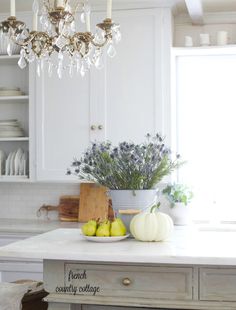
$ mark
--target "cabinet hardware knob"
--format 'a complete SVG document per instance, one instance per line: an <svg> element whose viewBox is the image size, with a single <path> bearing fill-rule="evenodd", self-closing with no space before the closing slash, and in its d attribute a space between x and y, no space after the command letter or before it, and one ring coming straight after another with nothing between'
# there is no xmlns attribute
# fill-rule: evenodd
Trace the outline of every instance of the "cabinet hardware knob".
<svg viewBox="0 0 236 310"><path fill-rule="evenodd" d="M123 285L128 286L131 284L131 280L128 278L124 278L122 281Z"/></svg>
<svg viewBox="0 0 236 310"><path fill-rule="evenodd" d="M100 124L98 127L99 130L102 130L103 128L102 124L101 126Z"/></svg>
<svg viewBox="0 0 236 310"><path fill-rule="evenodd" d="M95 131L93 130L96 130L96 126L95 125L91 125L90 129L91 127L91 130Z"/></svg>

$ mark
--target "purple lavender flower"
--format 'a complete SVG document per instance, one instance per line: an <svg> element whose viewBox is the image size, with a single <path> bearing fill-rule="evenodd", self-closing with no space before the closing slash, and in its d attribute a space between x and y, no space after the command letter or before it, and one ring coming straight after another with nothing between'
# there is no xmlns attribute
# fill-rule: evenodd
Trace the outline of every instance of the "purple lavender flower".
<svg viewBox="0 0 236 310"><path fill-rule="evenodd" d="M179 167L181 163L178 157L172 160L170 149L165 146L163 137L159 134L157 134L153 137L147 133L145 142L140 144L125 141L118 144L118 146L113 147L110 142L93 143L85 152L81 159L74 159L72 166L73 172L68 168L67 174L73 173L78 176L81 179L95 182L113 189L148 189L156 187L158 182L166 175L170 174L173 170Z"/></svg>

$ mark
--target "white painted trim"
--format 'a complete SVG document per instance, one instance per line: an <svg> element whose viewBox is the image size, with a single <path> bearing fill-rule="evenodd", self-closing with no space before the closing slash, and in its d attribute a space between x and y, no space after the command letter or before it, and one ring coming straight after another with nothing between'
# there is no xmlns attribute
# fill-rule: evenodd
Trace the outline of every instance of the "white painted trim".
<svg viewBox="0 0 236 310"><path fill-rule="evenodd" d="M29 82L28 88L29 94L29 109L28 113L29 123L29 180L31 181L35 181L36 173L36 130L35 126L36 122L35 103L35 92L36 86L34 64L30 64L27 66L29 66L28 70L29 70L28 76Z"/></svg>
<svg viewBox="0 0 236 310"><path fill-rule="evenodd" d="M191 19L193 24L196 25L202 25L203 23L203 11L202 4L201 0L185 0L186 6Z"/></svg>
<svg viewBox="0 0 236 310"><path fill-rule="evenodd" d="M235 55L236 53L236 45L227 45L229 46L219 47L203 47L183 48L172 48L172 53L174 57L179 56L187 56L210 55Z"/></svg>
<svg viewBox="0 0 236 310"><path fill-rule="evenodd" d="M236 22L236 12L214 12L212 13L205 13L204 16L204 24L235 24ZM181 25L188 24L192 24L190 17L186 14L182 14L175 16L175 25Z"/></svg>

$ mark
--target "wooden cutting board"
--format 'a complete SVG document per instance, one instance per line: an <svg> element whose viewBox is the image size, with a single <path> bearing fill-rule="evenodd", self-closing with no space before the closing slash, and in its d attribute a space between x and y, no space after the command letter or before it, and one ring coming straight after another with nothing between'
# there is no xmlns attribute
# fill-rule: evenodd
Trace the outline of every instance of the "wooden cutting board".
<svg viewBox="0 0 236 310"><path fill-rule="evenodd" d="M42 213L42 212L46 212L46 217L48 217L48 213L51 211L58 211L59 215L59 220L65 222L78 222L79 202L79 196L74 196L69 195L65 196L61 196L60 199L59 205L55 206L49 205L45 205L45 204L41 207L40 208L37 213L38 217L40 217Z"/></svg>
<svg viewBox="0 0 236 310"><path fill-rule="evenodd" d="M80 199L79 196L72 196L66 195L68 196L62 196L60 197L59 212L59 217L61 221L69 221L74 222L78 221L79 203Z"/></svg>
<svg viewBox="0 0 236 310"><path fill-rule="evenodd" d="M92 219L98 219L102 220L108 218L109 202L109 198L107 195L108 188L95 184L87 183L84 183L80 184L80 195L79 214L78 219L79 217L79 222L86 222Z"/></svg>

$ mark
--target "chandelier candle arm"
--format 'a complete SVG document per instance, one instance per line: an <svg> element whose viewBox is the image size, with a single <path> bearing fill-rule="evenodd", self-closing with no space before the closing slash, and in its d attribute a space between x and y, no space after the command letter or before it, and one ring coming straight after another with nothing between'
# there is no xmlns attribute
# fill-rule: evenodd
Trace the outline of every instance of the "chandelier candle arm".
<svg viewBox="0 0 236 310"><path fill-rule="evenodd" d="M107 19L112 19L112 0L107 0Z"/></svg>
<svg viewBox="0 0 236 310"><path fill-rule="evenodd" d="M16 14L15 4L15 0L11 0L10 5L10 12L11 16L15 16Z"/></svg>

